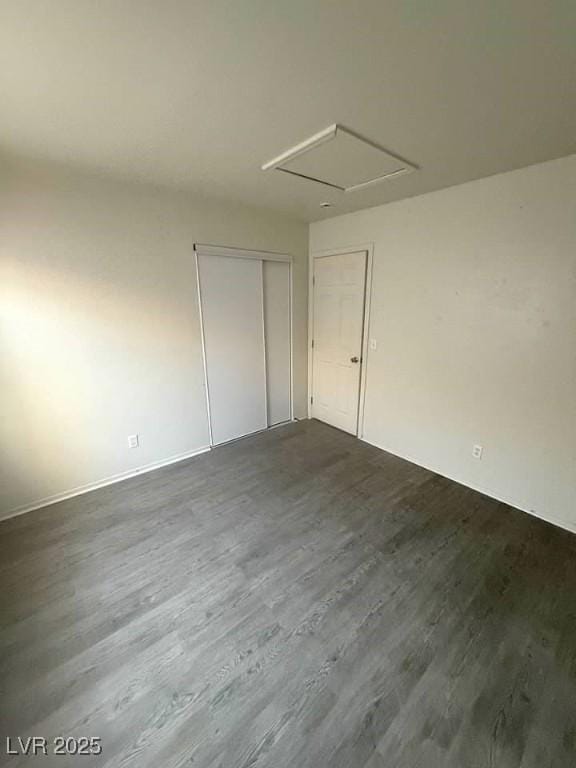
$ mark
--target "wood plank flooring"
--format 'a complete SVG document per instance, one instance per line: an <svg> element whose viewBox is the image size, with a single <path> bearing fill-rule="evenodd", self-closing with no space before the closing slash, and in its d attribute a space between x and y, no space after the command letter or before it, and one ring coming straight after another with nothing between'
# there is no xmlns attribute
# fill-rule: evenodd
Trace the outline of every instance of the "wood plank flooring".
<svg viewBox="0 0 576 768"><path fill-rule="evenodd" d="M571 768L576 765L576 537L316 422L293 424L225 446L196 458L0 523L0 735L0 764L11 766L87 766L159 768ZM49 740L57 735L101 737L103 752L98 757L6 756L4 736L44 736Z"/></svg>

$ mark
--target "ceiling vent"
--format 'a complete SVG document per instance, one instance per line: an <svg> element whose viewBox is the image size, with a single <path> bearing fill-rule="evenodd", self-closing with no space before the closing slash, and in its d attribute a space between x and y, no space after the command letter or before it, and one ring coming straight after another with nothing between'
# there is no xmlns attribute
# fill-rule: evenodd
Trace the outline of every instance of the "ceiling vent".
<svg viewBox="0 0 576 768"><path fill-rule="evenodd" d="M351 192L416 170L416 166L347 130L335 124L288 150L262 166L262 170L274 169L326 185L344 192Z"/></svg>

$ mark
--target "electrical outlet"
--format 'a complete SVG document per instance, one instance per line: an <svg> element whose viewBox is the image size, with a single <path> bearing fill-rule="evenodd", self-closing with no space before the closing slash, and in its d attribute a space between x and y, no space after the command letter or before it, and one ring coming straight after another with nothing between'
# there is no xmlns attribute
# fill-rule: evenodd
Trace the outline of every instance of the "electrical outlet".
<svg viewBox="0 0 576 768"><path fill-rule="evenodd" d="M483 447L479 445L474 445L472 449L472 456L477 459L481 459L482 457L483 451Z"/></svg>
<svg viewBox="0 0 576 768"><path fill-rule="evenodd" d="M128 447L131 448L135 448L139 447L139 438L137 434L136 435L132 435L128 437Z"/></svg>
<svg viewBox="0 0 576 768"><path fill-rule="evenodd" d="M370 350L376 350L377 348L377 340L373 338L369 340L369 346Z"/></svg>

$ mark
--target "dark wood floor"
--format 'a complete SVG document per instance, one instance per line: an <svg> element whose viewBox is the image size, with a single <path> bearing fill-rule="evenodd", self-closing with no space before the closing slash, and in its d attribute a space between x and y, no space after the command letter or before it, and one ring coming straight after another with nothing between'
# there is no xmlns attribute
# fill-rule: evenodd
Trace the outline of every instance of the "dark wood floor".
<svg viewBox="0 0 576 768"><path fill-rule="evenodd" d="M100 736L104 747L101 757L7 758L1 743L2 763L11 766L64 766L237 768L547 768L576 765L576 537L369 446L318 422L300 422L223 447L206 455L0 523L0 556L2 631L0 637L1 735Z"/></svg>

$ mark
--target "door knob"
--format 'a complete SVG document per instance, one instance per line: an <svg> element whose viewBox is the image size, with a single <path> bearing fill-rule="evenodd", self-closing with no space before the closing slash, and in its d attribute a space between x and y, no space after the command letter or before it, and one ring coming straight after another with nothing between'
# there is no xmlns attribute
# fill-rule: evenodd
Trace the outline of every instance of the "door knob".
<svg viewBox="0 0 576 768"><path fill-rule="evenodd" d="M356 356L354 356L350 358L350 362L354 363L358 363L359 362L359 358Z"/></svg>

